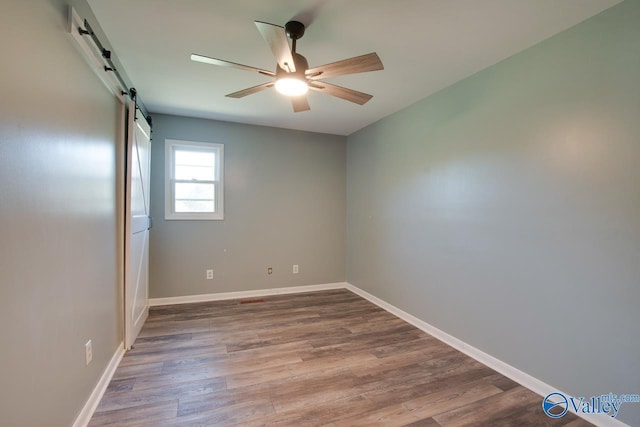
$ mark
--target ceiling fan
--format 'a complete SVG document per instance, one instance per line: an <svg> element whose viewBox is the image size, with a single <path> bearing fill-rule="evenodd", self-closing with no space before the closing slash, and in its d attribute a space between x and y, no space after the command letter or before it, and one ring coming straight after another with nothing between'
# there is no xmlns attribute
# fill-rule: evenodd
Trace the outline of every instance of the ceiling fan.
<svg viewBox="0 0 640 427"><path fill-rule="evenodd" d="M255 21L258 30L270 48L276 59L277 64L275 72L196 54L191 54L191 60L204 63L235 68L257 73L274 78L274 81L269 82L231 93L225 96L233 98L241 98L275 86L278 92L291 97L294 112L311 110L306 95L309 89L328 94L360 105L364 104L371 99L372 95L328 83L320 80L333 77L364 72L380 70L384 68L380 59L375 52L315 67L310 68L307 59L296 51L297 40L303 36L305 31L305 25L296 20L287 23L284 27L259 21ZM292 40L291 48L287 36Z"/></svg>

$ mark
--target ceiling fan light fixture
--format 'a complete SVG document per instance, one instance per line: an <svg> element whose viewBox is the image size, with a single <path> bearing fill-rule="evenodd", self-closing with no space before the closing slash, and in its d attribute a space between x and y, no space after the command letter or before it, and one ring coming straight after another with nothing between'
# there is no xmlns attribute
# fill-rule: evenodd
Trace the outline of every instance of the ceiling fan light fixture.
<svg viewBox="0 0 640 427"><path fill-rule="evenodd" d="M307 82L301 79L294 77L286 76L288 77L282 77L277 79L275 83L275 87L278 92L284 95L289 96L300 96L306 94L308 91L308 86Z"/></svg>

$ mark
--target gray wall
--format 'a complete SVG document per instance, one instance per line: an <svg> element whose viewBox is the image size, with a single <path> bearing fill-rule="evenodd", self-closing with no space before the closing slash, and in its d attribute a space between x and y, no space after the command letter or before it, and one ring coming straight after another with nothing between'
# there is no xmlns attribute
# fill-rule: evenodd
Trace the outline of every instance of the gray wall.
<svg viewBox="0 0 640 427"><path fill-rule="evenodd" d="M263 289L344 281L345 266L346 176L346 138L337 136L165 115L153 115L151 207L154 224L150 237L150 294L153 298ZM164 151L165 139L225 143L225 219L221 221L164 221ZM214 269L214 280L206 280L204 271L209 268ZM292 264L299 264L300 274L292 275ZM273 267L273 275L267 275L267 267Z"/></svg>
<svg viewBox="0 0 640 427"><path fill-rule="evenodd" d="M3 59L0 68L0 336L2 340L0 355L0 423L4 426L69 426L81 409L122 339L120 293L117 284L116 237L115 136L119 105L77 52L66 35L66 8L63 1L35 1L4 0L0 17L0 51ZM84 342L93 339L93 362L85 367Z"/></svg>
<svg viewBox="0 0 640 427"><path fill-rule="evenodd" d="M566 392L581 396L605 393L638 393L640 389L640 82L640 1L627 1L594 18L417 103L348 137L347 220L347 280L450 334ZM640 404L623 405L619 419L640 426Z"/></svg>

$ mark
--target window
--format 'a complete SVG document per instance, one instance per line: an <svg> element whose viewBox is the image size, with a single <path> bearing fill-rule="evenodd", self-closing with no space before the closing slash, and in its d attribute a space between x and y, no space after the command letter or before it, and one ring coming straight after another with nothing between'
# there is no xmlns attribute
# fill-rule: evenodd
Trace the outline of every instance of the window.
<svg viewBox="0 0 640 427"><path fill-rule="evenodd" d="M182 141L166 139L165 144L165 220L223 220L223 186L224 144Z"/></svg>

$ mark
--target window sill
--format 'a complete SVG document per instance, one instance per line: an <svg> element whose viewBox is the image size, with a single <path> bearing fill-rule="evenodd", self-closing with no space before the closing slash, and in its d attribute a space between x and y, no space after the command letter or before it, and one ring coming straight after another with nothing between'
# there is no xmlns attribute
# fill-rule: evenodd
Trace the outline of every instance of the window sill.
<svg viewBox="0 0 640 427"><path fill-rule="evenodd" d="M172 214L166 214L164 219L167 220L224 220L224 214L206 214L190 213L178 214L174 213Z"/></svg>

